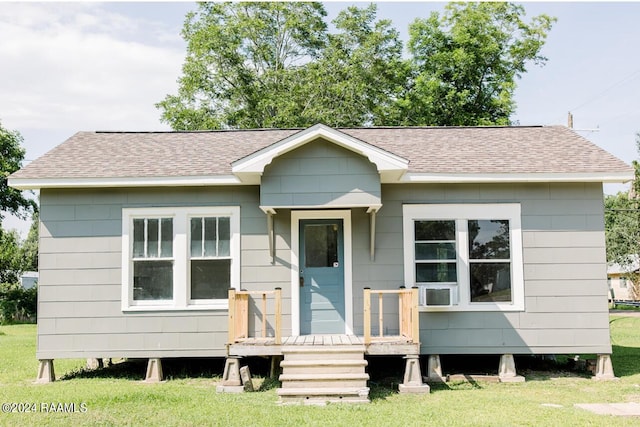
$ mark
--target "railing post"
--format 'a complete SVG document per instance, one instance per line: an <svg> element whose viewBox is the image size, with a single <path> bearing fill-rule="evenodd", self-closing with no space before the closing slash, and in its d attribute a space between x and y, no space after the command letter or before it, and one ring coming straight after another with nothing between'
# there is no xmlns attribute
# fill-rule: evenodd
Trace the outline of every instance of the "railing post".
<svg viewBox="0 0 640 427"><path fill-rule="evenodd" d="M262 338L266 338L267 320L267 295L266 293L262 293Z"/></svg>
<svg viewBox="0 0 640 427"><path fill-rule="evenodd" d="M371 343L371 292L370 288L364 288L364 308L363 306L364 321L363 325L364 329L364 342L366 346Z"/></svg>
<svg viewBox="0 0 640 427"><path fill-rule="evenodd" d="M275 290L275 344L280 346L281 342L281 298L282 290L278 286Z"/></svg>
<svg viewBox="0 0 640 427"><path fill-rule="evenodd" d="M234 343L236 335L235 329L236 305L236 292L234 288L230 288L228 292L228 339L229 343Z"/></svg>
<svg viewBox="0 0 640 427"><path fill-rule="evenodd" d="M412 342L419 343L419 335L420 331L419 324L419 315L418 306L419 300L418 287L413 286L411 290L412 294L412 300L411 309L412 317L411 321L412 325Z"/></svg>
<svg viewBox="0 0 640 427"><path fill-rule="evenodd" d="M405 296L406 294L406 290L405 286L400 286L398 296L398 301L399 323L399 334L401 337L406 335L407 331L405 330L407 329L406 300Z"/></svg>
<svg viewBox="0 0 640 427"><path fill-rule="evenodd" d="M383 338L383 332L384 328L383 321L383 295L382 293L378 293L378 297L379 323L379 337Z"/></svg>

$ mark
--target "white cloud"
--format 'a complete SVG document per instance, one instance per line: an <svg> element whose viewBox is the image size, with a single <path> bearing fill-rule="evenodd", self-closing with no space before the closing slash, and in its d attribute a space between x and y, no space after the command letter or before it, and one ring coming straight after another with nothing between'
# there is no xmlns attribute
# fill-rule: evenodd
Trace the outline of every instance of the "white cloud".
<svg viewBox="0 0 640 427"><path fill-rule="evenodd" d="M176 29L165 24L144 19L135 19L120 13L114 13L95 3L31 4L4 3L0 9L0 57L3 63L0 72L0 119L5 127L20 131L30 129L80 130L103 129L167 129L159 121L160 112L153 106L167 94L175 92L184 56L184 46Z"/></svg>

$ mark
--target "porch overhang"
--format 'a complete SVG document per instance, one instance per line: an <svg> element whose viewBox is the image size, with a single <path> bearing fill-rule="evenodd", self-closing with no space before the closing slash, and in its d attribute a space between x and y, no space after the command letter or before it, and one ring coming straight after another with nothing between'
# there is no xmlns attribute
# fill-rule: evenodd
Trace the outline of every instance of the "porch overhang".
<svg viewBox="0 0 640 427"><path fill-rule="evenodd" d="M275 158L317 139L323 139L363 156L376 166L379 174L381 183L396 183L400 181L408 169L409 161L406 159L379 148L322 124L317 124L232 163L232 173L245 184L259 185L264 170Z"/></svg>

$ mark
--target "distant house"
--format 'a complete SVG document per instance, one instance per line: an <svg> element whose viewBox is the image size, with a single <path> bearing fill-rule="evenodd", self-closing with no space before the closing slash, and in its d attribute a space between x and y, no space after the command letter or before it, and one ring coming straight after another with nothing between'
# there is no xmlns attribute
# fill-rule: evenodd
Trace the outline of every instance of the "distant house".
<svg viewBox="0 0 640 427"><path fill-rule="evenodd" d="M30 289L36 286L38 281L38 272L28 271L24 271L26 272L23 272L20 278L21 287L24 289Z"/></svg>
<svg viewBox="0 0 640 427"><path fill-rule="evenodd" d="M81 132L8 178L15 189L40 189L40 267L37 358L41 360L40 381L52 380L52 358L149 358L151 376L163 357L228 357L224 384L238 387L237 360L246 355L284 356L281 399L294 398L296 388L313 397L321 383L333 390L348 379L353 400L366 399L365 354L396 354L406 356L412 373L403 390L422 390L418 356L428 357L428 377L439 375L439 354L502 354L500 370L502 378L516 377L512 355L598 353L599 377L611 376L602 183L631 181L633 168L563 126L494 127L334 128L318 125L305 129L285 129L191 132ZM360 355L350 363L351 374L332 373L313 364L347 350ZM294 381L316 381L314 387ZM313 372L322 372L324 383Z"/></svg>
<svg viewBox="0 0 640 427"><path fill-rule="evenodd" d="M634 272L638 272L640 265L637 258L629 265L622 266L622 265L615 263L609 263L607 266L607 281L610 292L610 298L613 299L623 301L628 301L637 300L633 291L633 283L629 273Z"/></svg>

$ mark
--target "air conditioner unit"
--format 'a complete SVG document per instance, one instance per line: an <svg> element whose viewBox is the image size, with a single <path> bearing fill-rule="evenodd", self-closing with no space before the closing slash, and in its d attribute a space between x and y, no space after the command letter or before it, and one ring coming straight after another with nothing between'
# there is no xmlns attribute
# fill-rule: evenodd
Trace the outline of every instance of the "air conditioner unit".
<svg viewBox="0 0 640 427"><path fill-rule="evenodd" d="M454 305L455 291L450 287L444 287L422 286L420 288L420 304L429 307L446 307Z"/></svg>

